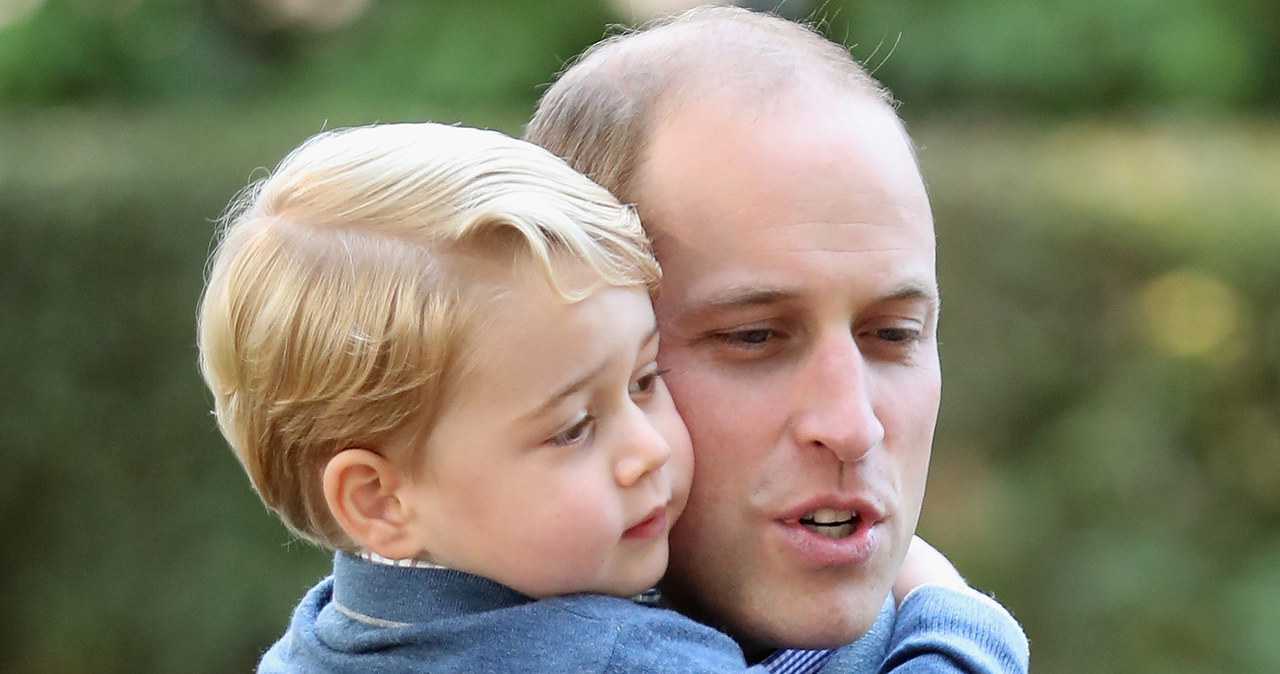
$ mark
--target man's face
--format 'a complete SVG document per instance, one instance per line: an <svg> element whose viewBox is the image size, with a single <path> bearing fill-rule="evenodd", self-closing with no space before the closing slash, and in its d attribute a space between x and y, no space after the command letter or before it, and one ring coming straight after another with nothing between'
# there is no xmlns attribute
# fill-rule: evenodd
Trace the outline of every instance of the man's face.
<svg viewBox="0 0 1280 674"><path fill-rule="evenodd" d="M662 335L659 362L692 438L696 470L688 507L673 531L671 565L663 585L674 606L730 632L748 647L828 647L851 642L869 629L885 600L918 521L941 388L936 338L938 311L932 218L924 187L904 133L887 105L824 89L798 87L778 104L754 113L727 99L709 99L680 108L656 131L639 180L639 207L665 272L655 306Z"/></svg>

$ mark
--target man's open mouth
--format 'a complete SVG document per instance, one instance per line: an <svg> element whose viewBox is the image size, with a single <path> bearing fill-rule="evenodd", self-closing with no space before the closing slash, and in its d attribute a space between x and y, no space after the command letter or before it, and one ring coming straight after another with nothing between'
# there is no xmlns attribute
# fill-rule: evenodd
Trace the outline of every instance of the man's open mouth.
<svg viewBox="0 0 1280 674"><path fill-rule="evenodd" d="M847 537L855 531L859 519L856 511L846 510L836 510L828 508L820 508L807 513L799 519L799 523L810 531L834 539Z"/></svg>

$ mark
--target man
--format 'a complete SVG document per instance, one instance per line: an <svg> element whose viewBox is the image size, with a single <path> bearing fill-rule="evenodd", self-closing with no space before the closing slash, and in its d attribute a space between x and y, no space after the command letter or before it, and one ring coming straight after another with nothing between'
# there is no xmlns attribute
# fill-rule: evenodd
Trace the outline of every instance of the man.
<svg viewBox="0 0 1280 674"><path fill-rule="evenodd" d="M735 8L701 8L640 32L609 39L589 49L548 89L528 127L527 135L637 207L665 273L655 305L661 332L660 366L693 440L696 473L688 507L672 534L671 564L661 589L672 607L734 635L752 661L779 648L842 649L826 666L844 671L880 664L892 619L891 589L911 543L921 506L941 387L936 335L939 307L931 210L913 150L888 93L838 46L801 25ZM918 569L926 580L962 582L946 560L920 543L906 576ZM1025 651L1009 655L1025 668ZM1017 626L997 605L997 618Z"/></svg>

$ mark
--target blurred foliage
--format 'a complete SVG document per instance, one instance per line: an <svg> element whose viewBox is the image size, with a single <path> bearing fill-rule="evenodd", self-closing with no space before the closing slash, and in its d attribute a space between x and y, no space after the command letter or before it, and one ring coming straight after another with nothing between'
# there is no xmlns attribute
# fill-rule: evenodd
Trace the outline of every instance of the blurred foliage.
<svg viewBox="0 0 1280 674"><path fill-rule="evenodd" d="M305 94L327 89L349 99L465 100L470 105L527 100L569 57L600 36L608 16L601 6L569 0L532 3L515 0L488 0L462 3L445 0L386 1L362 10L370 0L48 0L38 9L0 32L0 101L36 105L108 100L139 103L216 97L242 99L259 95Z"/></svg>
<svg viewBox="0 0 1280 674"><path fill-rule="evenodd" d="M1089 0L1077 3L963 2L831 2L820 4L829 34L851 44L903 101L935 204L945 308L941 335L946 387L922 532L1024 620L1037 672L1267 672L1280 670L1280 305L1280 8L1264 0ZM294 542L260 504L214 427L195 366L194 313L215 217L248 178L319 128L377 121L436 119L519 132L542 83L605 30L609 7L579 2L396 0L10 0L0 3L0 350L7 365L0 406L7 469L0 478L0 502L8 547L0 557L0 597L10 616L0 631L0 672L246 671L283 629L296 599L329 567L328 554Z"/></svg>
<svg viewBox="0 0 1280 674"><path fill-rule="evenodd" d="M358 97L463 97L471 102L523 100L566 60L599 36L612 16L599 2L488 0L466 3L431 0L8 0L9 10L0 5L0 101L40 105L97 100L150 101L327 89ZM1080 0L1064 3L993 0L872 2L867 0L755 0L751 5L813 14L833 37L850 45L909 105L923 108L959 105L1023 111L1081 112L1120 106L1175 107L1214 111L1280 103L1280 5L1271 0Z"/></svg>
<svg viewBox="0 0 1280 674"><path fill-rule="evenodd" d="M832 16L828 31L849 45L911 106L975 106L1014 111L1086 112L1119 107L1168 107L1215 111L1280 102L1280 5L1272 0L1076 0L1072 2L1027 2L1023 0L974 0L941 3L924 0L881 2L850 0L825 5Z"/></svg>
<svg viewBox="0 0 1280 674"><path fill-rule="evenodd" d="M943 408L921 532L955 556L976 584L993 590L1018 612L1031 635L1036 671L1201 672L1264 672L1280 668L1275 632L1280 623L1280 350L1280 190L1280 122L1237 119L1232 123L1163 119L985 124L934 119L915 132L935 205L945 309L941 332L945 379Z"/></svg>

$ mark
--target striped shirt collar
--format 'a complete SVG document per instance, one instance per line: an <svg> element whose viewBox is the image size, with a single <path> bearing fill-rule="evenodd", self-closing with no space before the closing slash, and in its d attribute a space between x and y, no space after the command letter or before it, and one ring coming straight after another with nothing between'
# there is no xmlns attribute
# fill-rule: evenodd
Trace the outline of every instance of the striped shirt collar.
<svg viewBox="0 0 1280 674"><path fill-rule="evenodd" d="M447 567L437 564L414 558L396 559L388 558L371 551L361 551L356 555L361 559L373 563L402 568L435 569L446 569Z"/></svg>
<svg viewBox="0 0 1280 674"><path fill-rule="evenodd" d="M802 649L783 649L775 652L759 663L773 674L811 674L820 670L826 662L836 651L831 649L806 650Z"/></svg>
<svg viewBox="0 0 1280 674"><path fill-rule="evenodd" d="M448 569L450 567L414 558L392 559L371 551L361 551L355 554L360 559L372 563L401 568L424 569ZM657 588L652 588L631 597L632 601L652 608L660 605L661 595Z"/></svg>

